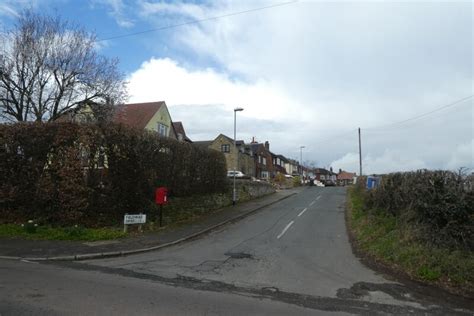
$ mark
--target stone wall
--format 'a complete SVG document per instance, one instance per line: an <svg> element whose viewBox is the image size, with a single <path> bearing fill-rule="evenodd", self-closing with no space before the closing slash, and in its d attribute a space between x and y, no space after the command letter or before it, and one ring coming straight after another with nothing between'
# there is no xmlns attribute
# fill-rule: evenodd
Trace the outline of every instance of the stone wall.
<svg viewBox="0 0 474 316"><path fill-rule="evenodd" d="M227 206L232 205L232 190L233 184L230 179L228 182L228 192L221 194L212 194L200 196L184 197L176 198L170 197L169 204L165 206L165 210L164 214L165 224L170 224L177 223L193 219ZM247 180L236 180L236 187L238 191L238 202L242 202L247 201L271 194L275 192L275 188L271 184L264 182L258 182Z"/></svg>

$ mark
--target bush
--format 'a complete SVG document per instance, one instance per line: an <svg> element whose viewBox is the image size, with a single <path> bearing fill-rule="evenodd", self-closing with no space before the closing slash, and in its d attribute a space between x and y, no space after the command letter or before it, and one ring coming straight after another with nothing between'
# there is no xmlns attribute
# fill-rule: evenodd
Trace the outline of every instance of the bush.
<svg viewBox="0 0 474 316"><path fill-rule="evenodd" d="M227 188L225 160L222 153L197 147L170 139L158 137L156 133L130 129L120 125L111 124L106 126L90 125L79 125L72 123L22 123L11 125L0 125L0 208L3 214L0 221L5 222L23 222L29 219L34 219L41 223L69 226L79 224L89 227L115 224L120 222L124 213L147 212L154 210L154 189L159 186L167 186L172 196L185 196L203 194L223 193Z"/></svg>
<svg viewBox="0 0 474 316"><path fill-rule="evenodd" d="M417 232L417 237L439 247L474 249L474 194L472 180L458 173L447 171L434 171L420 170L415 172L397 173L382 176L382 181L377 188L369 191L364 195L367 209L387 212L402 219ZM359 183L359 188L365 184L364 178Z"/></svg>

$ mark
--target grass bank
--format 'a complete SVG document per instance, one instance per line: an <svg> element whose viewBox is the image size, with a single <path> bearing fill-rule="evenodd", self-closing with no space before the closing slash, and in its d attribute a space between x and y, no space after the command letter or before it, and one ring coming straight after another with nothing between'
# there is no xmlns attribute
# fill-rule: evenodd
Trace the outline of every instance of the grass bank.
<svg viewBox="0 0 474 316"><path fill-rule="evenodd" d="M110 228L90 228L76 227L56 228L45 226L37 226L34 232L32 231L28 232L25 228L20 225L14 224L0 224L0 238L20 238L32 240L62 240L85 241L93 241L115 239L127 236L122 230Z"/></svg>
<svg viewBox="0 0 474 316"><path fill-rule="evenodd" d="M371 258L376 260L396 272L401 273L419 281L436 285L456 294L472 297L474 293L474 252L466 250L456 250L434 247L417 239L415 235L415 228L397 217L385 212L367 209L362 192L359 188L354 187L347 191L349 195L348 204L348 226L354 238L355 244L359 251Z"/></svg>

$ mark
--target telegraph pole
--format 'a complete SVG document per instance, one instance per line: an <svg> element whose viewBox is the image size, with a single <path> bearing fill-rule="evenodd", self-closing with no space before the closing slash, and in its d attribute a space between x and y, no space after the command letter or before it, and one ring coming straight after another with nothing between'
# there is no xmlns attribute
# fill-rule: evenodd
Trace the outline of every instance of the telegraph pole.
<svg viewBox="0 0 474 316"><path fill-rule="evenodd" d="M361 130L359 126L358 130L359 144L359 158L360 172L359 176L362 176L362 161L361 144Z"/></svg>

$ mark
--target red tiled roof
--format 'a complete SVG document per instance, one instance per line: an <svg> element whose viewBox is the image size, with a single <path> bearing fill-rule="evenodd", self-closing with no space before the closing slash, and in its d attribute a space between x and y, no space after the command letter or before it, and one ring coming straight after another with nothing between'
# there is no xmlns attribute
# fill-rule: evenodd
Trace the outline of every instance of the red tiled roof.
<svg viewBox="0 0 474 316"><path fill-rule="evenodd" d="M352 180L356 175L355 173L351 173L344 171L340 172L337 176L337 179L340 180Z"/></svg>
<svg viewBox="0 0 474 316"><path fill-rule="evenodd" d="M149 122L155 114L165 103L163 100L158 102L139 103L131 104L126 104L117 106L116 111L114 115L114 122L141 129L144 129Z"/></svg>

